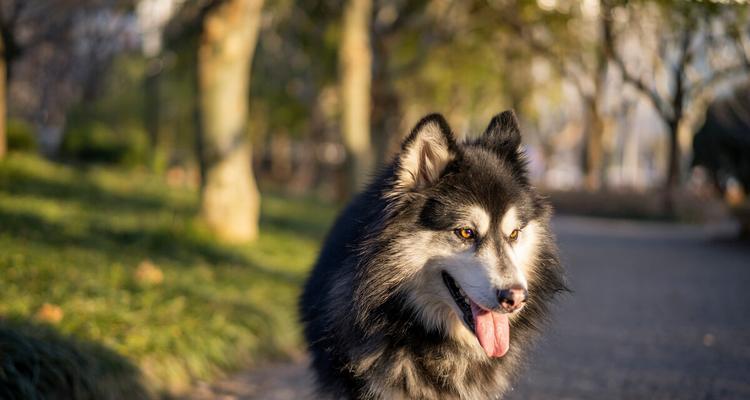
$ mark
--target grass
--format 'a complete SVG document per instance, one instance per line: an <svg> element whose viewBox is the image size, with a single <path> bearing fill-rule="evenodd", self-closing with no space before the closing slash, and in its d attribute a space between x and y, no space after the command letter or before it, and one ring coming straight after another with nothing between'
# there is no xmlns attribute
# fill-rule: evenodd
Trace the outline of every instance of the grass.
<svg viewBox="0 0 750 400"><path fill-rule="evenodd" d="M169 188L161 178L139 171L124 172L99 168L77 169L14 153L0 164L0 318L26 325L44 323L62 336L102 346L139 367L151 391L175 393L185 389L196 379L209 379L222 372L263 359L294 356L301 347L300 328L296 321L296 299L305 275L336 210L311 199L295 199L264 193L261 222L261 238L247 246L226 246L215 241L196 220L198 197L194 190Z"/></svg>

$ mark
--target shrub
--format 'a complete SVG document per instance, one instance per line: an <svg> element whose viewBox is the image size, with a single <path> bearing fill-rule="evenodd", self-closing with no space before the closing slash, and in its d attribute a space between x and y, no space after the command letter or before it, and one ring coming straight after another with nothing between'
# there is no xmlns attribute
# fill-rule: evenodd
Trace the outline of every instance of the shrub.
<svg viewBox="0 0 750 400"><path fill-rule="evenodd" d="M6 128L7 136L7 145L9 151L36 152L37 148L37 143L33 127L25 121L18 119L12 118L8 120Z"/></svg>
<svg viewBox="0 0 750 400"><path fill-rule="evenodd" d="M121 164L131 166L144 162L146 158L147 146L147 141L143 132L136 129L129 129L122 131L116 131L109 126L97 121L85 121L87 122L72 123L66 130L61 148L61 152L64 157L77 161L111 164Z"/></svg>

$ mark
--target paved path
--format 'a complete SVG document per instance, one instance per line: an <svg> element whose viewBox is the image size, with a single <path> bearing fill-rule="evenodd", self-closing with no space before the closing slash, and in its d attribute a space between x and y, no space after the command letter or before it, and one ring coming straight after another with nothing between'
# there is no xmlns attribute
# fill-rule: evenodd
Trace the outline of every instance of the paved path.
<svg viewBox="0 0 750 400"><path fill-rule="evenodd" d="M555 222L563 258L568 269L570 284L575 293L561 301L553 322L532 358L527 371L510 394L508 399L750 399L750 246L722 238L722 230L649 223L621 222L569 217L560 217ZM244 373L210 387L199 388L194 399L257 399L282 400L309 397L310 377L302 365L286 364Z"/></svg>

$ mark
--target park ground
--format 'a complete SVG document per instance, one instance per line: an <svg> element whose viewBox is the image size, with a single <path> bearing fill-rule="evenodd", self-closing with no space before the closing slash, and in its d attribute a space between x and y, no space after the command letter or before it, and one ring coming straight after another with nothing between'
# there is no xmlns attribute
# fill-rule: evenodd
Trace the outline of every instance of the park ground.
<svg viewBox="0 0 750 400"><path fill-rule="evenodd" d="M46 162L30 156L13 155L0 166L0 350L26 349L2 354L4 374L16 367L59 365L60 358L75 365L57 375L85 381L81 387L103 398L134 398L132 394L176 394L193 399L297 399L309 395L311 389L295 308L300 286L336 209L309 198L296 200L264 190L260 241L248 246L228 246L215 242L196 219L198 197L194 188L171 184L142 170L118 171L96 167L78 168ZM573 293L562 297L547 332L509 399L569 399L632 398L729 399L750 397L750 247L731 238L732 225L693 226L560 216L553 220ZM18 385L17 391L34 390L34 385ZM95 376L80 372L95 369Z"/></svg>

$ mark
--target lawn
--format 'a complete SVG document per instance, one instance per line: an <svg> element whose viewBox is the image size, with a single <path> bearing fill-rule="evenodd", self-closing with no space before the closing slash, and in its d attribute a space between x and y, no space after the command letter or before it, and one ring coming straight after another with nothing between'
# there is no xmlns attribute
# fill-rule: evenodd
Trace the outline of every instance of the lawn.
<svg viewBox="0 0 750 400"><path fill-rule="evenodd" d="M292 199L263 192L261 236L257 242L243 246L226 246L214 241L196 219L198 196L195 190L168 187L163 179L142 171L121 171L99 167L73 168L25 155L14 154L0 163L0 318L5 335L0 339L0 357L8 355L9 339L33 344L70 343L73 351L94 361L120 359L120 367L132 364L151 393L178 393L197 379L210 379L223 372L270 358L295 356L302 347L296 311L296 297L334 213L334 208L312 199ZM114 363L104 362L97 367L99 374Z"/></svg>

